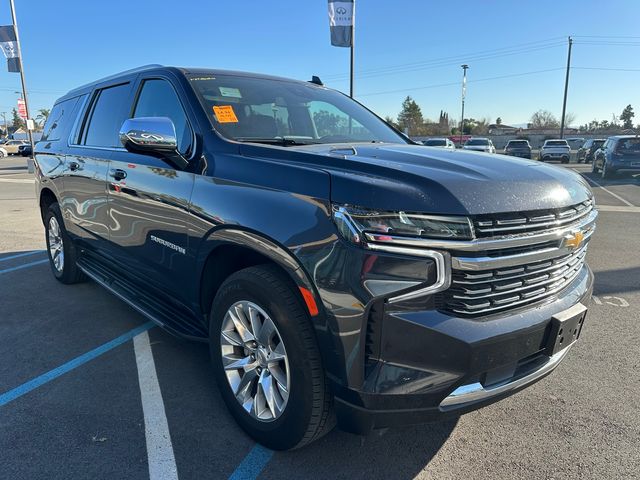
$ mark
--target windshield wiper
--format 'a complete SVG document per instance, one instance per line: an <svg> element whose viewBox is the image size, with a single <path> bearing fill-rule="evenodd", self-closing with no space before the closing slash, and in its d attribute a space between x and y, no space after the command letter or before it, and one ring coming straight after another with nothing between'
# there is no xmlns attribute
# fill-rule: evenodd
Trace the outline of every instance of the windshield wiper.
<svg viewBox="0 0 640 480"><path fill-rule="evenodd" d="M260 143L272 145L291 146L312 145L316 144L320 144L321 142L310 141L293 139L284 137L271 138L255 137L238 137L234 140L241 142Z"/></svg>

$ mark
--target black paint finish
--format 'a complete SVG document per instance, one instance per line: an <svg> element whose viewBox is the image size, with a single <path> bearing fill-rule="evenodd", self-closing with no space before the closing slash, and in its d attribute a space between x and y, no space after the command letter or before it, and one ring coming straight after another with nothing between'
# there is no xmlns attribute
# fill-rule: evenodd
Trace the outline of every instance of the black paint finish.
<svg viewBox="0 0 640 480"><path fill-rule="evenodd" d="M179 333L181 321L185 332L206 331L209 308L216 289L230 269L258 262L274 262L290 275L292 285L310 290L321 312L312 318L327 374L338 399L339 418L345 427L360 431L424 418L410 413L415 410L435 415L439 402L457 386L481 372L524 357L539 347L552 314L589 297L592 280L588 268L555 303L487 320L453 318L437 311L432 296L391 306L385 302L394 281L408 288L433 283L436 269L431 259L387 253L376 253L353 246L340 238L331 217L331 203L432 214L469 215L566 207L590 199L590 189L579 175L550 165L498 155L431 149L416 145L361 143L286 147L235 143L217 135L182 69L151 66L75 89L57 103L77 99L72 114L65 116L57 138L36 144L36 176L41 207L55 200L61 204L66 227L85 254L85 261L101 257L101 272L112 266L128 278L122 295L134 287L167 308L155 310L173 312L171 331ZM144 79L167 80L175 89L193 131L195 146L184 171L161 159L128 152L122 148L88 148L80 143L85 118L98 89L127 82L132 86L128 105L119 106L133 113L136 95ZM407 414L380 421L370 410L403 410Z"/></svg>

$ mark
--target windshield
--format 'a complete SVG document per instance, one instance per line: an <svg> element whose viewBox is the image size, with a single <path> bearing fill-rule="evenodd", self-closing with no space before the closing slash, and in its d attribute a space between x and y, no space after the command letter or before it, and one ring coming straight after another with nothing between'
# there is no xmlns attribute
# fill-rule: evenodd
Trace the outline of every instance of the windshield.
<svg viewBox="0 0 640 480"><path fill-rule="evenodd" d="M605 142L604 140L595 140L591 146L591 148L595 150L596 149L600 148Z"/></svg>
<svg viewBox="0 0 640 480"><path fill-rule="evenodd" d="M472 146L485 146L489 144L489 141L486 139L469 139L471 140L467 141L465 145Z"/></svg>
<svg viewBox="0 0 640 480"><path fill-rule="evenodd" d="M348 97L338 92L312 84L291 81L229 75L194 74L188 77L201 100L216 130L230 140L288 145L298 145L324 143L364 142L408 143L376 116Z"/></svg>
<svg viewBox="0 0 640 480"><path fill-rule="evenodd" d="M528 142L526 141L509 141L507 145L507 147L526 147L528 146Z"/></svg>
<svg viewBox="0 0 640 480"><path fill-rule="evenodd" d="M547 141L546 144L548 146L559 146L568 147L568 145L566 141L562 140L555 140L553 141Z"/></svg>
<svg viewBox="0 0 640 480"><path fill-rule="evenodd" d="M445 146L447 145L446 140L442 139L429 139L425 141L424 140L424 145L429 146Z"/></svg>

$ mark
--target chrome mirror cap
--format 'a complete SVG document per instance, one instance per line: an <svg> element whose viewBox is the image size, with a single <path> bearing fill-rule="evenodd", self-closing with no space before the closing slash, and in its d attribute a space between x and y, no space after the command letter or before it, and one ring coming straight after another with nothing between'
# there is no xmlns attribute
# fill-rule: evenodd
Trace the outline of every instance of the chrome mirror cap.
<svg viewBox="0 0 640 480"><path fill-rule="evenodd" d="M176 152L177 148L177 141L175 129L173 122L168 117L140 117L125 120L120 130L119 135L120 141L127 150L136 152L161 153Z"/></svg>

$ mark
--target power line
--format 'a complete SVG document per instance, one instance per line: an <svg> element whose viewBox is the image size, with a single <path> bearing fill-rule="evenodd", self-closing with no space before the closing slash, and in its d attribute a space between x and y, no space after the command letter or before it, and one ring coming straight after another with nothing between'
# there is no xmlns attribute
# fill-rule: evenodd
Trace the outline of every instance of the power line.
<svg viewBox="0 0 640 480"><path fill-rule="evenodd" d="M553 37L553 38L495 49L487 50L464 54L442 57L426 61L414 62L382 67L378 67L359 71L360 76L372 76L376 74L402 73L406 71L416 70L457 64L461 61L474 61L512 55L550 48L565 44L564 41L557 40L564 37ZM323 75L323 78L330 80L336 80L344 78L345 74L334 74L332 75Z"/></svg>
<svg viewBox="0 0 640 480"><path fill-rule="evenodd" d="M640 72L640 69L617 68L599 67L572 67L572 69L585 70L611 71L636 72Z"/></svg>
<svg viewBox="0 0 640 480"><path fill-rule="evenodd" d="M565 67L560 67L554 68L512 74L476 79L467 81L467 83L474 83L509 78L525 76L561 70L565 70ZM452 86L458 86L460 82L452 82L448 83L436 84L417 87L375 92L359 95L361 97L387 94L392 93L398 93L408 91L419 90Z"/></svg>

